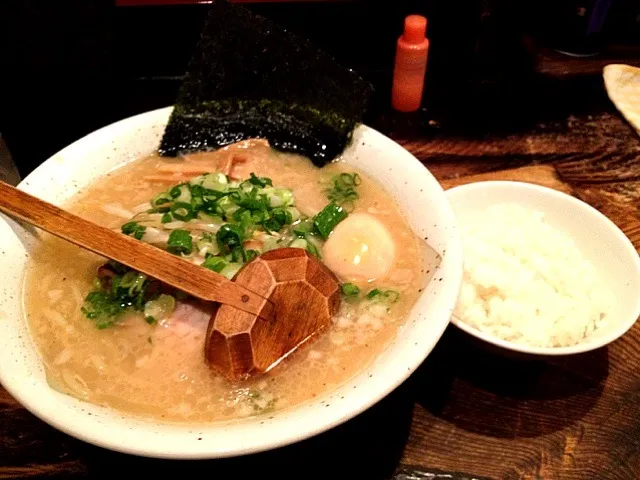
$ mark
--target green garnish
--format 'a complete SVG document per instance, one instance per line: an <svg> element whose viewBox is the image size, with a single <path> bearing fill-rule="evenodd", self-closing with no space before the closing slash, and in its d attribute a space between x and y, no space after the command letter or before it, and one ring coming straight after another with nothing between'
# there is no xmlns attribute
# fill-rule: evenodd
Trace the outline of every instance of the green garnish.
<svg viewBox="0 0 640 480"><path fill-rule="evenodd" d="M161 192L150 202L152 207L156 208L157 207L165 205L173 201L173 197L167 192Z"/></svg>
<svg viewBox="0 0 640 480"><path fill-rule="evenodd" d="M169 208L174 218L181 221L187 221L191 220L194 216L193 208L190 203L182 202L176 202Z"/></svg>
<svg viewBox="0 0 640 480"><path fill-rule="evenodd" d="M165 319L175 310L175 299L172 295L160 294L158 297L147 302L144 307L145 320L150 324L154 324L161 320Z"/></svg>
<svg viewBox="0 0 640 480"><path fill-rule="evenodd" d="M292 230L294 234L300 238L306 238L307 235L312 235L316 233L315 225L312 219L306 219L301 221L294 225Z"/></svg>
<svg viewBox="0 0 640 480"><path fill-rule="evenodd" d="M220 227L216 235L216 238L221 251L229 253L237 247L241 247L243 243L243 239L244 233L238 225L230 224L225 224Z"/></svg>
<svg viewBox="0 0 640 480"><path fill-rule="evenodd" d="M389 304L397 302L400 296L398 292L394 290L382 290L377 288L370 291L366 294L366 298L369 300L381 301Z"/></svg>
<svg viewBox="0 0 640 480"><path fill-rule="evenodd" d="M146 227L141 225L134 221L123 224L120 231L124 234L132 236L138 240L141 240L146 230Z"/></svg>
<svg viewBox="0 0 640 480"><path fill-rule="evenodd" d="M164 294L159 294L159 283L140 273L114 262L110 261L101 268L106 268L111 274L97 279L94 283L96 289L87 294L81 310L87 318L95 322L96 326L101 330L117 323L122 315L128 312L143 312L145 321L150 324L154 324L158 321L167 317L173 310L175 306L175 299L172 295Z"/></svg>
<svg viewBox="0 0 640 480"><path fill-rule="evenodd" d="M319 250L316 246L311 240L307 240L307 246L306 248L309 253L320 259L322 258Z"/></svg>
<svg viewBox="0 0 640 480"><path fill-rule="evenodd" d="M126 308L120 300L108 292L102 291L92 291L86 296L84 305L81 309L87 318L95 321L98 328L102 329L106 328L114 323L119 315L125 312Z"/></svg>
<svg viewBox="0 0 640 480"><path fill-rule="evenodd" d="M167 249L170 253L177 254L183 254L188 255L192 252L193 248L193 241L190 232L185 230L177 229L172 231L169 237L167 244Z"/></svg>
<svg viewBox="0 0 640 480"><path fill-rule="evenodd" d="M340 206L333 202L328 205L314 217L314 224L319 233L326 241L335 227L335 226L348 216L347 212Z"/></svg>
<svg viewBox="0 0 640 480"><path fill-rule="evenodd" d="M382 291L379 289L374 289L370 291L369 291L366 296L367 299L372 299L376 297L377 296L382 294Z"/></svg>
<svg viewBox="0 0 640 480"><path fill-rule="evenodd" d="M109 286L98 279L99 289L90 292L85 298L85 303L81 309L87 318L94 321L99 329L104 329L115 323L119 316L130 310L142 311L144 307L145 296L149 283L145 275L129 270L124 275L114 274Z"/></svg>
<svg viewBox="0 0 640 480"><path fill-rule="evenodd" d="M360 293L360 289L357 285L350 283L345 283L341 285L341 290L344 295L348 297L353 298L357 297Z"/></svg>
<svg viewBox="0 0 640 480"><path fill-rule="evenodd" d="M176 255L190 256L203 267L232 279L244 265L264 252L283 247L302 248L319 258L323 240L347 214L342 207L332 202L313 218L305 217L295 206L295 199L290 189L274 187L271 179L253 174L243 182L233 181L221 173L209 173L193 178L188 182L173 186L155 196L150 202L152 208L145 213L143 226L134 219L121 227L123 232L140 240L147 241ZM187 298L186 294L176 291L169 296L160 293L160 284L154 280L152 292L148 292L149 279L125 266L109 261L109 273L96 280L94 290L88 297L82 312L102 329L115 322L127 310L141 311L143 319L152 324L161 322L174 307L176 299ZM170 228L173 221L188 221L190 230ZM149 213L161 214L147 217Z"/></svg>
<svg viewBox="0 0 640 480"><path fill-rule="evenodd" d="M251 249L249 249L244 251L246 259L246 262L248 262L252 260L257 257L260 253L259 251Z"/></svg>
<svg viewBox="0 0 640 480"><path fill-rule="evenodd" d="M219 257L213 256L209 256L211 257L206 258L204 262L200 265L209 269L219 273L227 266L227 262L223 259Z"/></svg>
<svg viewBox="0 0 640 480"><path fill-rule="evenodd" d="M252 172L251 171L249 182L254 185L256 185L263 188L267 186L272 186L272 180L268 178L264 177L258 177Z"/></svg>
<svg viewBox="0 0 640 480"><path fill-rule="evenodd" d="M356 173L342 173L332 178L332 186L325 190L328 199L333 202L349 211L353 209L355 200L359 199L359 195L355 188L361 184L361 177Z"/></svg>

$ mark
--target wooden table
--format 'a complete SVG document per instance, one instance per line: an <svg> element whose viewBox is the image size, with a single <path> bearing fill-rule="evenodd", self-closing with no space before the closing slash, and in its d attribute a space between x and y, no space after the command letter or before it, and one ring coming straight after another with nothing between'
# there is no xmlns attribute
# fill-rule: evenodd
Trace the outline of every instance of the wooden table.
<svg viewBox="0 0 640 480"><path fill-rule="evenodd" d="M124 474L149 478L165 473L183 478L265 478L271 475L279 479L451 479L632 479L640 477L640 323L611 346L585 355L534 362L516 361L484 352L451 326L429 358L405 384L361 416L323 435L280 450L242 458L213 461L181 462L142 459L103 450L68 437L34 418L0 388L0 478L55 478L118 477ZM604 212L640 247L640 139L607 102L602 90L590 92L600 100L580 113L565 112L530 122L530 126L497 132L453 133L419 116L380 115L375 126L396 139L427 165L445 187L486 179L517 179L549 186L575 195Z"/></svg>

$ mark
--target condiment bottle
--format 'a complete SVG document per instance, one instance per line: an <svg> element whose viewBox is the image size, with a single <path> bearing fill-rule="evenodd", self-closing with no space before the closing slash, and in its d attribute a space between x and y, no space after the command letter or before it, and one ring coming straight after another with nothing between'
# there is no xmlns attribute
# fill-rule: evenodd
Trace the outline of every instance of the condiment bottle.
<svg viewBox="0 0 640 480"><path fill-rule="evenodd" d="M411 112L419 109L422 101L429 45L429 41L426 37L427 18L419 15L410 15L405 18L403 35L398 39L397 44L392 89L392 108L402 112Z"/></svg>

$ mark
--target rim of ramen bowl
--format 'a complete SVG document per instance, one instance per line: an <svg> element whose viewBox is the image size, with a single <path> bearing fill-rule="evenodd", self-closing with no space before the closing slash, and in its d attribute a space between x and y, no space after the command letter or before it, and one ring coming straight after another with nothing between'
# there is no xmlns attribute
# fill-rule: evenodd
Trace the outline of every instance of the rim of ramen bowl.
<svg viewBox="0 0 640 480"><path fill-rule="evenodd" d="M448 325L462 282L462 247L453 210L440 184L414 156L387 137L363 124L356 128L352 142L342 159L361 169L379 169L378 175L369 173L388 189L403 193L393 198L397 203L410 202L412 208L400 205L413 229L423 237L430 233L438 245L431 245L441 256L437 282L434 277L421 294L405 324L376 359L343 385L314 400L277 411L268 417L263 415L246 419L206 424L187 423L181 424L141 418L118 411L88 403L55 391L47 384L42 361L29 335L19 298L12 300L10 306L16 318L0 322L0 334L5 334L9 347L0 353L0 383L28 410L43 421L72 436L92 444L120 452L156 458L197 459L218 458L255 453L288 445L322 433L358 415L385 397L407 379L430 353ZM89 134L59 152L38 167L20 183L19 188L58 204L108 171L151 152L156 148L173 107L165 107L121 120ZM8 232L9 253L21 252L21 269L27 262L28 245L20 245L26 230L4 216L0 220L0 233ZM119 161L110 160L111 168L100 166L102 155L117 155ZM22 290L21 279L14 274L13 287L20 298ZM377 155L385 161L378 166L366 161L367 155ZM8 273L6 262L0 262L0 274ZM84 159L100 157L92 164ZM423 214L429 208L429 219Z"/></svg>

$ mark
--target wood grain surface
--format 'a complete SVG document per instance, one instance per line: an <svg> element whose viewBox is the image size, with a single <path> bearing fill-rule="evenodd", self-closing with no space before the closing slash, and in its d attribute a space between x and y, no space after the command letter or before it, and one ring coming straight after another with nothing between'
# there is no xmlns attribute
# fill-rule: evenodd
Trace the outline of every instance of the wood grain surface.
<svg viewBox="0 0 640 480"><path fill-rule="evenodd" d="M241 284L228 280L225 276L208 269L202 269L186 260L154 246L89 221L0 181L0 211L19 219L79 246L109 259L117 261L164 283L205 301L222 302L269 320L275 319L274 306L265 298Z"/></svg>
<svg viewBox="0 0 640 480"><path fill-rule="evenodd" d="M220 305L209 322L205 338L204 357L212 370L232 380L238 380L258 372L264 373L297 349L307 345L317 338L331 323L331 319L339 309L341 300L339 279L320 260L302 248L279 248L264 253L246 264L234 277L234 283L240 284L268 299L275 306L277 313L276 321L264 321L258 316L227 305Z"/></svg>
<svg viewBox="0 0 640 480"><path fill-rule="evenodd" d="M420 480L425 479L477 480L494 479L627 480L640 478L640 323L607 348L582 355L538 361L527 361L509 358L485 349L451 326L427 360L407 382L364 414L324 434L292 446L247 457L214 461L180 462L136 458L93 447L54 430L24 410L4 391L0 389L0 478L111 478L131 473L149 478L162 474L187 478L372 479ZM511 179L541 184L576 195L606 214L640 247L640 138L605 100L604 91L593 90L586 99L593 108L555 111L551 117L536 117L525 127L468 133L447 130L422 115L411 116L381 115L374 126L398 141L417 156L446 187L487 179Z"/></svg>

